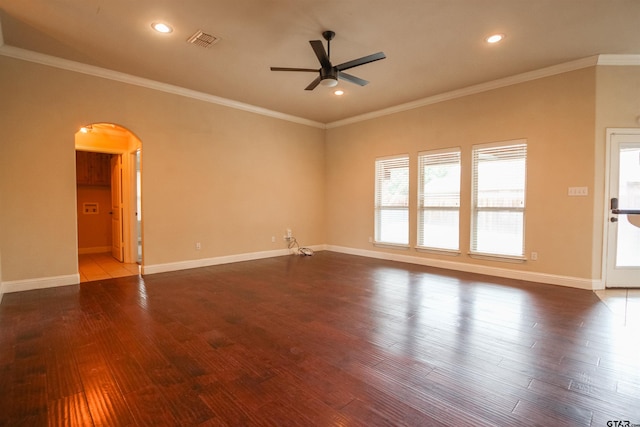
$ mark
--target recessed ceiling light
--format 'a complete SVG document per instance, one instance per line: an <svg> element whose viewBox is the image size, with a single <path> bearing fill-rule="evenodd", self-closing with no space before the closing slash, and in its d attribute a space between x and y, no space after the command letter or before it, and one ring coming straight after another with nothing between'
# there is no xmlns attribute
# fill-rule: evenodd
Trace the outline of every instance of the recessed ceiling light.
<svg viewBox="0 0 640 427"><path fill-rule="evenodd" d="M336 96L340 96L344 94L344 91L339 89L334 92L334 93Z"/></svg>
<svg viewBox="0 0 640 427"><path fill-rule="evenodd" d="M155 22L150 26L156 31L162 33L171 33L173 30L173 28L167 24L162 22Z"/></svg>
<svg viewBox="0 0 640 427"><path fill-rule="evenodd" d="M505 37L505 35L503 34L493 34L485 39L487 43L493 44L502 41Z"/></svg>

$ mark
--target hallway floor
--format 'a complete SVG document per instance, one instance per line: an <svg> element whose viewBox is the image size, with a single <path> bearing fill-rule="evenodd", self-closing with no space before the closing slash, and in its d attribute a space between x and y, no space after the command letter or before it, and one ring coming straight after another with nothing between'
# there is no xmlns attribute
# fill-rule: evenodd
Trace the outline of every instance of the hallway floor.
<svg viewBox="0 0 640 427"><path fill-rule="evenodd" d="M140 265L136 263L122 263L113 258L110 253L99 253L95 254L83 254L79 255L79 265L80 279L81 283L112 278L136 275L140 275Z"/></svg>

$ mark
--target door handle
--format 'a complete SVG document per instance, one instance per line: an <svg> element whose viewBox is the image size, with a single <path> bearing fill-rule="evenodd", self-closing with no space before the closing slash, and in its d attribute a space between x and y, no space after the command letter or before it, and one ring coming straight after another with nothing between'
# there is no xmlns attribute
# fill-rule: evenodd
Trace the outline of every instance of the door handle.
<svg viewBox="0 0 640 427"><path fill-rule="evenodd" d="M611 212L616 215L620 214L635 215L640 215L640 210L634 209L618 209L619 205L618 202L618 198L611 198L610 202Z"/></svg>
<svg viewBox="0 0 640 427"><path fill-rule="evenodd" d="M616 214L631 215L640 215L640 210L628 209L629 210L621 209L612 209L612 213L618 215Z"/></svg>

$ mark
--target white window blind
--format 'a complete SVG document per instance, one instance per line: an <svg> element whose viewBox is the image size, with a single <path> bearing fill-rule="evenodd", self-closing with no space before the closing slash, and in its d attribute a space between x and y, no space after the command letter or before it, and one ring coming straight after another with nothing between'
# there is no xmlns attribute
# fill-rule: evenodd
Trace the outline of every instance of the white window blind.
<svg viewBox="0 0 640 427"><path fill-rule="evenodd" d="M505 144L491 144L474 146L472 160L473 164L472 179L472 222L471 253L520 257L524 256L524 224L527 144L523 139Z"/></svg>
<svg viewBox="0 0 640 427"><path fill-rule="evenodd" d="M376 160L375 193L375 242L403 245L408 245L409 240L409 158L407 155L382 158Z"/></svg>
<svg viewBox="0 0 640 427"><path fill-rule="evenodd" d="M418 157L419 178L418 199L418 247L448 250L459 250L460 175L460 150L456 149L427 152L420 153Z"/></svg>

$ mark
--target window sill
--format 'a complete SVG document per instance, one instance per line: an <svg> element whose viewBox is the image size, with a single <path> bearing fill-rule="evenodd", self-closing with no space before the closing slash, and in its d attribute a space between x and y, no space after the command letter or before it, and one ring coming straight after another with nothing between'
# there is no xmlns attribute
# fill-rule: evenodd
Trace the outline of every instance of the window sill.
<svg viewBox="0 0 640 427"><path fill-rule="evenodd" d="M418 252L435 254L451 256L458 256L462 253L458 250L442 249L437 248L421 247L419 246L414 248Z"/></svg>
<svg viewBox="0 0 640 427"><path fill-rule="evenodd" d="M380 242L375 242L372 244L376 247L391 249L404 250L409 250L411 246L407 245L403 244L399 244Z"/></svg>
<svg viewBox="0 0 640 427"><path fill-rule="evenodd" d="M468 254L471 258L483 260L503 262L512 263L523 263L527 261L527 258L520 256L500 255L494 254L490 254L474 252L469 252Z"/></svg>

